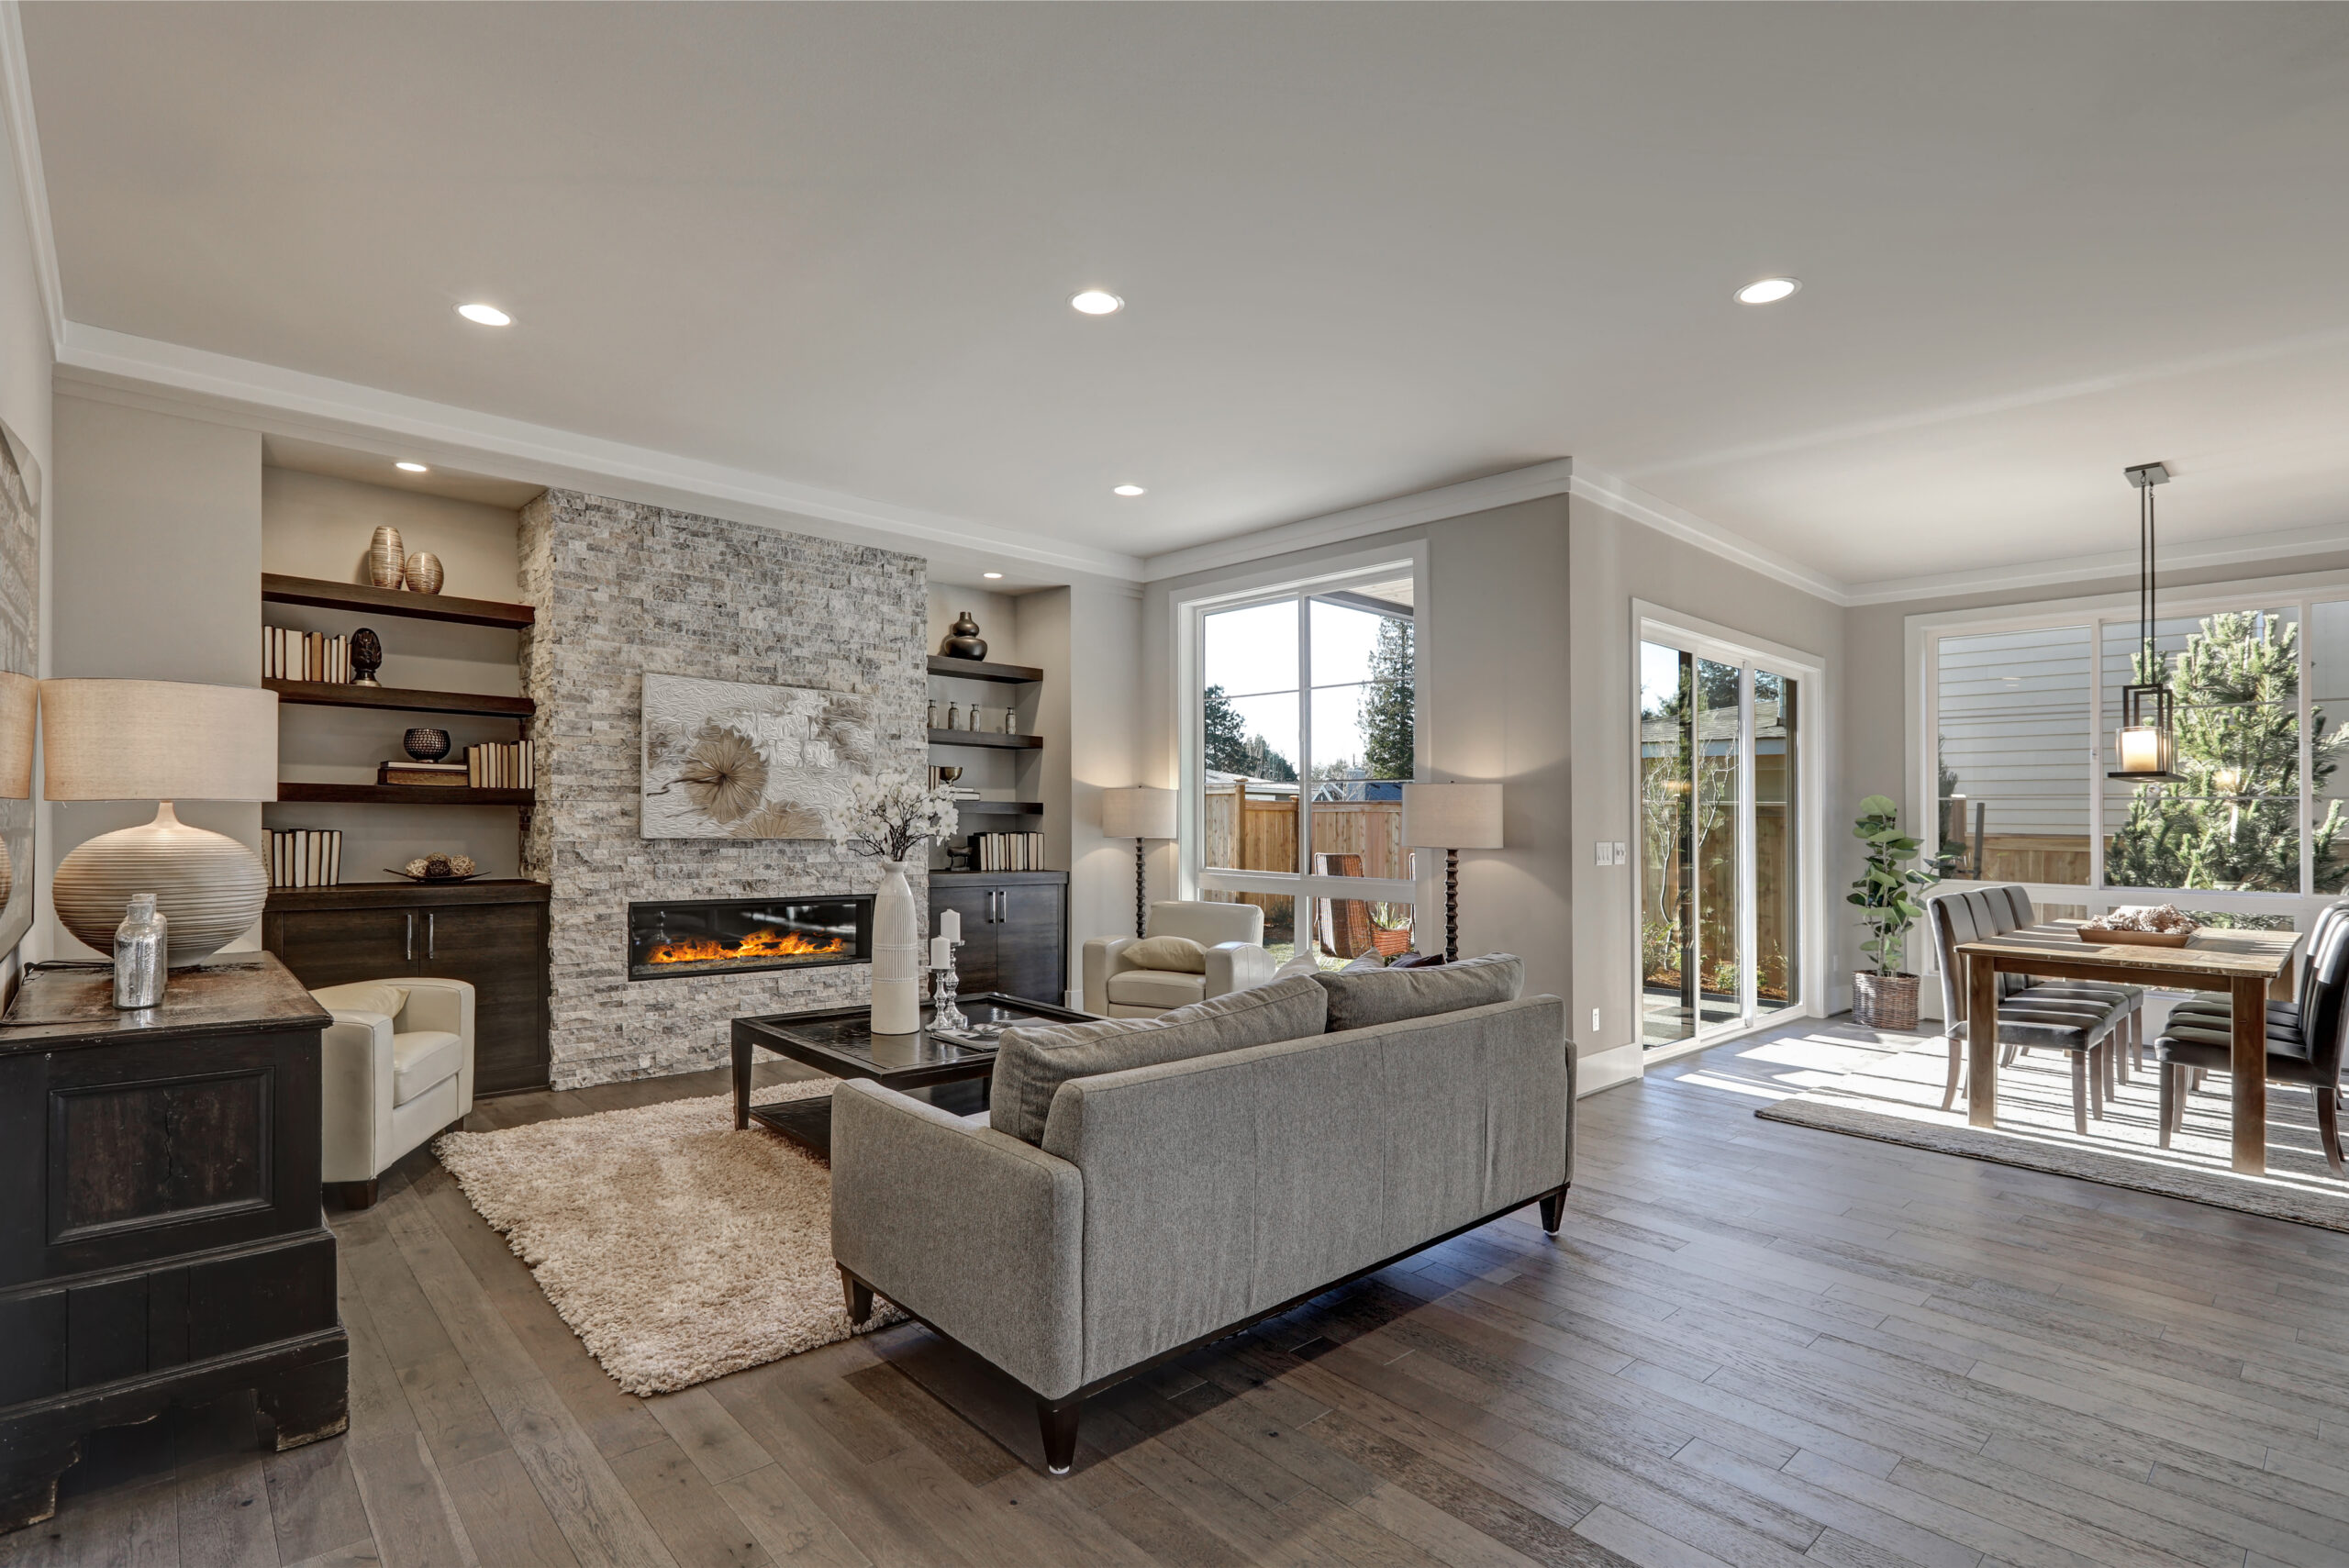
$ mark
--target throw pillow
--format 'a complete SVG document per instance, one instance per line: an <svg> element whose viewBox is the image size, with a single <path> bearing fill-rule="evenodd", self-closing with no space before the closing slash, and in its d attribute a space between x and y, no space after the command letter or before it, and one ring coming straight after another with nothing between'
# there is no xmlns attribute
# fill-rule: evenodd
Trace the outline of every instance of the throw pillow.
<svg viewBox="0 0 2349 1568"><path fill-rule="evenodd" d="M1169 935L1139 940L1121 951L1127 962L1144 969L1202 974L1206 972L1205 947L1191 939Z"/></svg>
<svg viewBox="0 0 2349 1568"><path fill-rule="evenodd" d="M1308 976L1319 973L1319 965L1309 946L1275 969L1273 979L1278 981L1300 975Z"/></svg>
<svg viewBox="0 0 2349 1568"><path fill-rule="evenodd" d="M1386 967L1393 969L1405 969L1441 966L1446 962L1442 952L1430 953L1409 951L1400 955L1389 962Z"/></svg>
<svg viewBox="0 0 2349 1568"><path fill-rule="evenodd" d="M332 1010L378 1013L395 1020L404 1008L409 994L408 989L387 984L352 984L318 990L313 994L321 1005Z"/></svg>
<svg viewBox="0 0 2349 1568"><path fill-rule="evenodd" d="M1328 1029L1332 1033L1512 1000L1520 995L1522 985L1522 962L1517 956L1498 953L1436 967L1388 968L1374 972L1344 971L1317 974L1314 980L1329 993Z"/></svg>
<svg viewBox="0 0 2349 1568"><path fill-rule="evenodd" d="M1053 1095L1064 1081L1321 1034L1327 1003L1320 986L1308 977L1300 976L1185 1006L1155 1018L1117 1019L1012 1029L1001 1037L993 1071L989 1123L994 1129L1033 1144L1041 1144Z"/></svg>
<svg viewBox="0 0 2349 1568"><path fill-rule="evenodd" d="M1343 966L1339 973L1376 970L1387 967L1385 959L1374 950L1360 955Z"/></svg>

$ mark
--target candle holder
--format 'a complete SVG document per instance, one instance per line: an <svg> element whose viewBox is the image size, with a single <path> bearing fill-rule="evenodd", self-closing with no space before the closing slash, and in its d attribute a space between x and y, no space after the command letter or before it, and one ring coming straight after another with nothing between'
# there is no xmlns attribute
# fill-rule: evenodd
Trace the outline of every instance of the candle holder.
<svg viewBox="0 0 2349 1568"><path fill-rule="evenodd" d="M933 983L932 991L934 1008L931 1028L933 1031L952 1034L969 1034L973 1032L971 1022L957 1006L955 998L959 981L955 967L951 964L932 967Z"/></svg>

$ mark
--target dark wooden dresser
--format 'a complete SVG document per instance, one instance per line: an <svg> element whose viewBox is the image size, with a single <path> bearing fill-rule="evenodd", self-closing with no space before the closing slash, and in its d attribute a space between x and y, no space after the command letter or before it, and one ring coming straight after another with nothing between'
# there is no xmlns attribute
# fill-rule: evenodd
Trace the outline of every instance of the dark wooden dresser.
<svg viewBox="0 0 2349 1568"><path fill-rule="evenodd" d="M173 973L161 1005L132 1013L115 1010L107 967L34 967L0 1027L0 1530L34 1523L53 1512L57 1476L76 1461L83 1435L251 1388L281 1450L339 1433L347 1426L347 1339L338 1315L335 1240L321 1220L319 1046L328 1016L273 956L246 952Z"/></svg>
<svg viewBox="0 0 2349 1568"><path fill-rule="evenodd" d="M1067 873L1052 871L970 873L933 871L928 874L930 917L924 940L937 932L937 914L951 908L960 912L963 944L957 953L957 984L962 994L997 993L1056 1006L1066 1005L1068 985Z"/></svg>
<svg viewBox="0 0 2349 1568"><path fill-rule="evenodd" d="M476 993L475 1095L487 1095L545 1087L549 1080L548 1015L548 886L528 880L484 880L436 886L404 883L371 883L270 891L262 919L262 943L308 988L418 974L467 981Z"/></svg>

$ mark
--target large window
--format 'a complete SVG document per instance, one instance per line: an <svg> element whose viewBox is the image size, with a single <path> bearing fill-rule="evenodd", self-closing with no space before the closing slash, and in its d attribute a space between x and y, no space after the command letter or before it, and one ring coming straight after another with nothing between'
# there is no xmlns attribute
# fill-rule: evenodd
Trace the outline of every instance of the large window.
<svg viewBox="0 0 2349 1568"><path fill-rule="evenodd" d="M1415 582L1408 571L1388 570L1361 578L1205 608L1197 613L1198 697L1192 723L1197 873L1203 897L1254 902L1266 911L1266 943L1282 958L1308 946L1324 964L1341 964L1365 952L1398 953L1415 943L1411 858L1401 840L1401 784L1414 775L1416 749Z"/></svg>
<svg viewBox="0 0 2349 1568"><path fill-rule="evenodd" d="M2349 780L2341 775L2340 715L2349 708L2349 599L2268 594L2195 602L2176 595L2154 627L2154 672L2173 692L2176 779L2145 784L2109 777L2122 687L2143 673L2146 658L2133 608L1929 634L1933 835L1945 878L2029 884L2054 905L2077 889L2082 908L2168 897L2208 917L2242 923L2294 918L2281 902L2337 893L2349 879Z"/></svg>

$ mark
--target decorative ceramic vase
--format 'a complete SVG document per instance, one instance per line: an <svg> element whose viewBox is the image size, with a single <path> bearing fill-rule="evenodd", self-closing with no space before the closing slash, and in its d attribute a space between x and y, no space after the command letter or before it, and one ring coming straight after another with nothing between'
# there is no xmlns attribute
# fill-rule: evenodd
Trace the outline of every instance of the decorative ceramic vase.
<svg viewBox="0 0 2349 1568"><path fill-rule="evenodd" d="M974 661L985 661L988 644L979 636L980 627L966 609L959 613L941 646L941 652L946 656Z"/></svg>
<svg viewBox="0 0 2349 1568"><path fill-rule="evenodd" d="M349 648L350 660L354 674L351 684L362 686L376 686L381 684L374 678L383 662L384 653L379 635L370 628L360 628L352 633Z"/></svg>
<svg viewBox="0 0 2349 1568"><path fill-rule="evenodd" d="M451 748L451 737L445 729L419 727L407 729L403 740L404 748L412 759L421 762L437 762L447 756Z"/></svg>
<svg viewBox="0 0 2349 1568"><path fill-rule="evenodd" d="M367 559L370 580L375 588L392 590L402 588L405 555L402 539L397 528L379 525L374 530Z"/></svg>
<svg viewBox="0 0 2349 1568"><path fill-rule="evenodd" d="M875 1034L896 1035L916 1033L920 1027L919 954L920 923L903 862L885 862L884 880L876 895L874 914L872 982L872 1029Z"/></svg>
<svg viewBox="0 0 2349 1568"><path fill-rule="evenodd" d="M430 552L419 551L407 557L405 563L405 582L409 591L424 595L436 595L440 593L444 580L443 569L437 557Z"/></svg>

